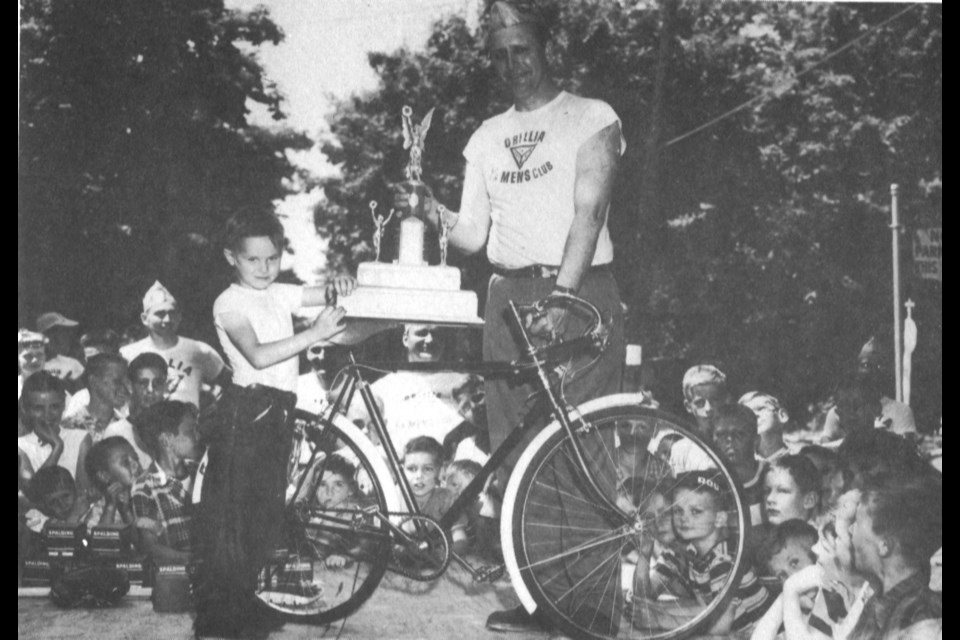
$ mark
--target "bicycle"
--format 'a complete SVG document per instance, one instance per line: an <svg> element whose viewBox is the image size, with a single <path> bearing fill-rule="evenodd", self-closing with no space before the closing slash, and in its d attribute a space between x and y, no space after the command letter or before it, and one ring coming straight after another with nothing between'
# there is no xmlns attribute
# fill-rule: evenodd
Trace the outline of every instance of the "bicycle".
<svg viewBox="0 0 960 640"><path fill-rule="evenodd" d="M722 613L740 581L749 516L738 482L718 453L680 419L646 405L640 394L619 394L594 399L576 407L566 405L562 390L563 377L555 368L577 352L604 348L601 314L591 303L567 294L554 294L525 309L511 303L510 309L526 355L514 362L458 365L457 370L492 375L535 375L539 393L533 407L439 522L421 514L365 374L367 366L352 362L337 375L344 380L335 399L321 416L298 412L297 445L290 461L284 543L260 574L257 597L294 622L325 624L350 616L372 595L388 569L418 581L441 577L453 559L479 580L492 580L506 572L523 606L530 612L539 609L559 629L576 638L684 638L708 626ZM700 599L682 616L674 613L684 596L667 593L630 593L636 582L631 574L631 557L659 542L658 530L673 507L668 498L682 475L647 452L650 440L674 433L702 449L712 462L700 473L712 481L723 497L723 529L733 566L709 600ZM520 455L504 491L500 527L504 567L476 567L452 552L448 531L464 508L478 498L488 479L529 430L541 425L545 418L551 418ZM523 317L559 303L592 319L581 336L556 344L538 345L527 331ZM320 506L313 497L335 453L355 465L355 497L336 506ZM382 455L366 435L344 415L358 392L384 450ZM309 461L302 465L303 447L308 447Z"/></svg>

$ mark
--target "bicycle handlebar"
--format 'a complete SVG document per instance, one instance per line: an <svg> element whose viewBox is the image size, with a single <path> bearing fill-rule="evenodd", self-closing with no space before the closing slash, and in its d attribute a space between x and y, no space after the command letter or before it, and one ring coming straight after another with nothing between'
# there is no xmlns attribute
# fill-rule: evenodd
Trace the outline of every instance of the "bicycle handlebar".
<svg viewBox="0 0 960 640"><path fill-rule="evenodd" d="M555 292L530 305L518 305L512 301L508 303L515 323L524 342L523 347L532 365L564 360L577 352L589 348L603 350L606 345L607 336L603 328L603 319L600 310L589 301L567 293ZM559 306L579 309L590 315L590 326L578 337L558 342L553 342L540 346L533 345L523 315L541 316L550 308Z"/></svg>

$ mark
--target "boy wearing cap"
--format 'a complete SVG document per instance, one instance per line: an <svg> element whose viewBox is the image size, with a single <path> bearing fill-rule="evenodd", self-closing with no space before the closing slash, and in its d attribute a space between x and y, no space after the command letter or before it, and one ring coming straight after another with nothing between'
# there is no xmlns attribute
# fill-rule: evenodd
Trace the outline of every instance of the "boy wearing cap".
<svg viewBox="0 0 960 640"><path fill-rule="evenodd" d="M182 316L176 298L159 282L155 282L146 293L143 299L143 312L140 318L149 333L147 337L121 348L120 353L129 363L142 353L157 353L167 362L167 399L188 402L199 408L202 384L215 385L224 370L224 362L217 352L207 344L177 335Z"/></svg>
<svg viewBox="0 0 960 640"><path fill-rule="evenodd" d="M45 361L45 348L48 340L41 334L21 328L18 332L18 399L20 398L25 380L43 369Z"/></svg>
<svg viewBox="0 0 960 640"><path fill-rule="evenodd" d="M79 381L84 371L82 363L68 355L71 351L78 323L57 312L47 312L37 318L37 330L47 338L47 357L43 369L68 383Z"/></svg>

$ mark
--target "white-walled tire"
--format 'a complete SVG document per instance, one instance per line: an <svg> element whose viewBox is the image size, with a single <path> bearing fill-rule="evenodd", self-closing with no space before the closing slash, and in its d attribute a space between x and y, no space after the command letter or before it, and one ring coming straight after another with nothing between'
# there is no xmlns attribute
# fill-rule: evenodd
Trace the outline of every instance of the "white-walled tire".
<svg viewBox="0 0 960 640"><path fill-rule="evenodd" d="M512 473L505 492L501 520L501 538L506 567L517 595L528 612L538 611L570 637L640 640L688 637L711 624L723 611L739 585L749 516L736 481L718 455L683 422L666 413L641 406L642 397L622 393L585 403L570 414L594 476L604 494L620 508L611 510L591 494L573 457L569 438L557 421L546 426L524 451ZM716 593L694 607L688 618L680 619L664 601L663 593L627 593L636 586L629 556L638 549L641 529L649 536L670 536L653 530L652 510L658 496L669 496L659 512L671 509L674 495L682 495L685 483L702 477L718 489L724 506L723 531L733 563ZM711 462L700 469L676 473L646 450L651 438L668 431L681 434Z"/></svg>

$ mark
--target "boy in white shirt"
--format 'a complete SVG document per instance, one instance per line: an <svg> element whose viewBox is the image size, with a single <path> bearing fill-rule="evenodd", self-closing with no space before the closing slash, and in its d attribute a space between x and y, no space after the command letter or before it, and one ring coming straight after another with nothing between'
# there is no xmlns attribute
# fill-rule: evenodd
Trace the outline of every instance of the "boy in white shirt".
<svg viewBox="0 0 960 640"><path fill-rule="evenodd" d="M208 457L201 467L200 509L196 514L198 552L202 560L194 588L197 605L195 631L199 636L244 637L253 631L268 632L276 623L267 616L255 594L257 573L280 538L284 495L299 368L298 355L316 343L326 344L345 329L344 310L328 303L338 295L349 295L357 285L351 277L339 277L326 288L277 283L284 244L284 229L275 215L265 211L244 211L227 221L224 239L224 256L234 272L234 283L217 298L213 307L214 321L223 350L232 369L234 385L227 387L213 415L200 427L202 436L209 444ZM292 314L302 307L323 306L319 314L306 330L295 334Z"/></svg>

